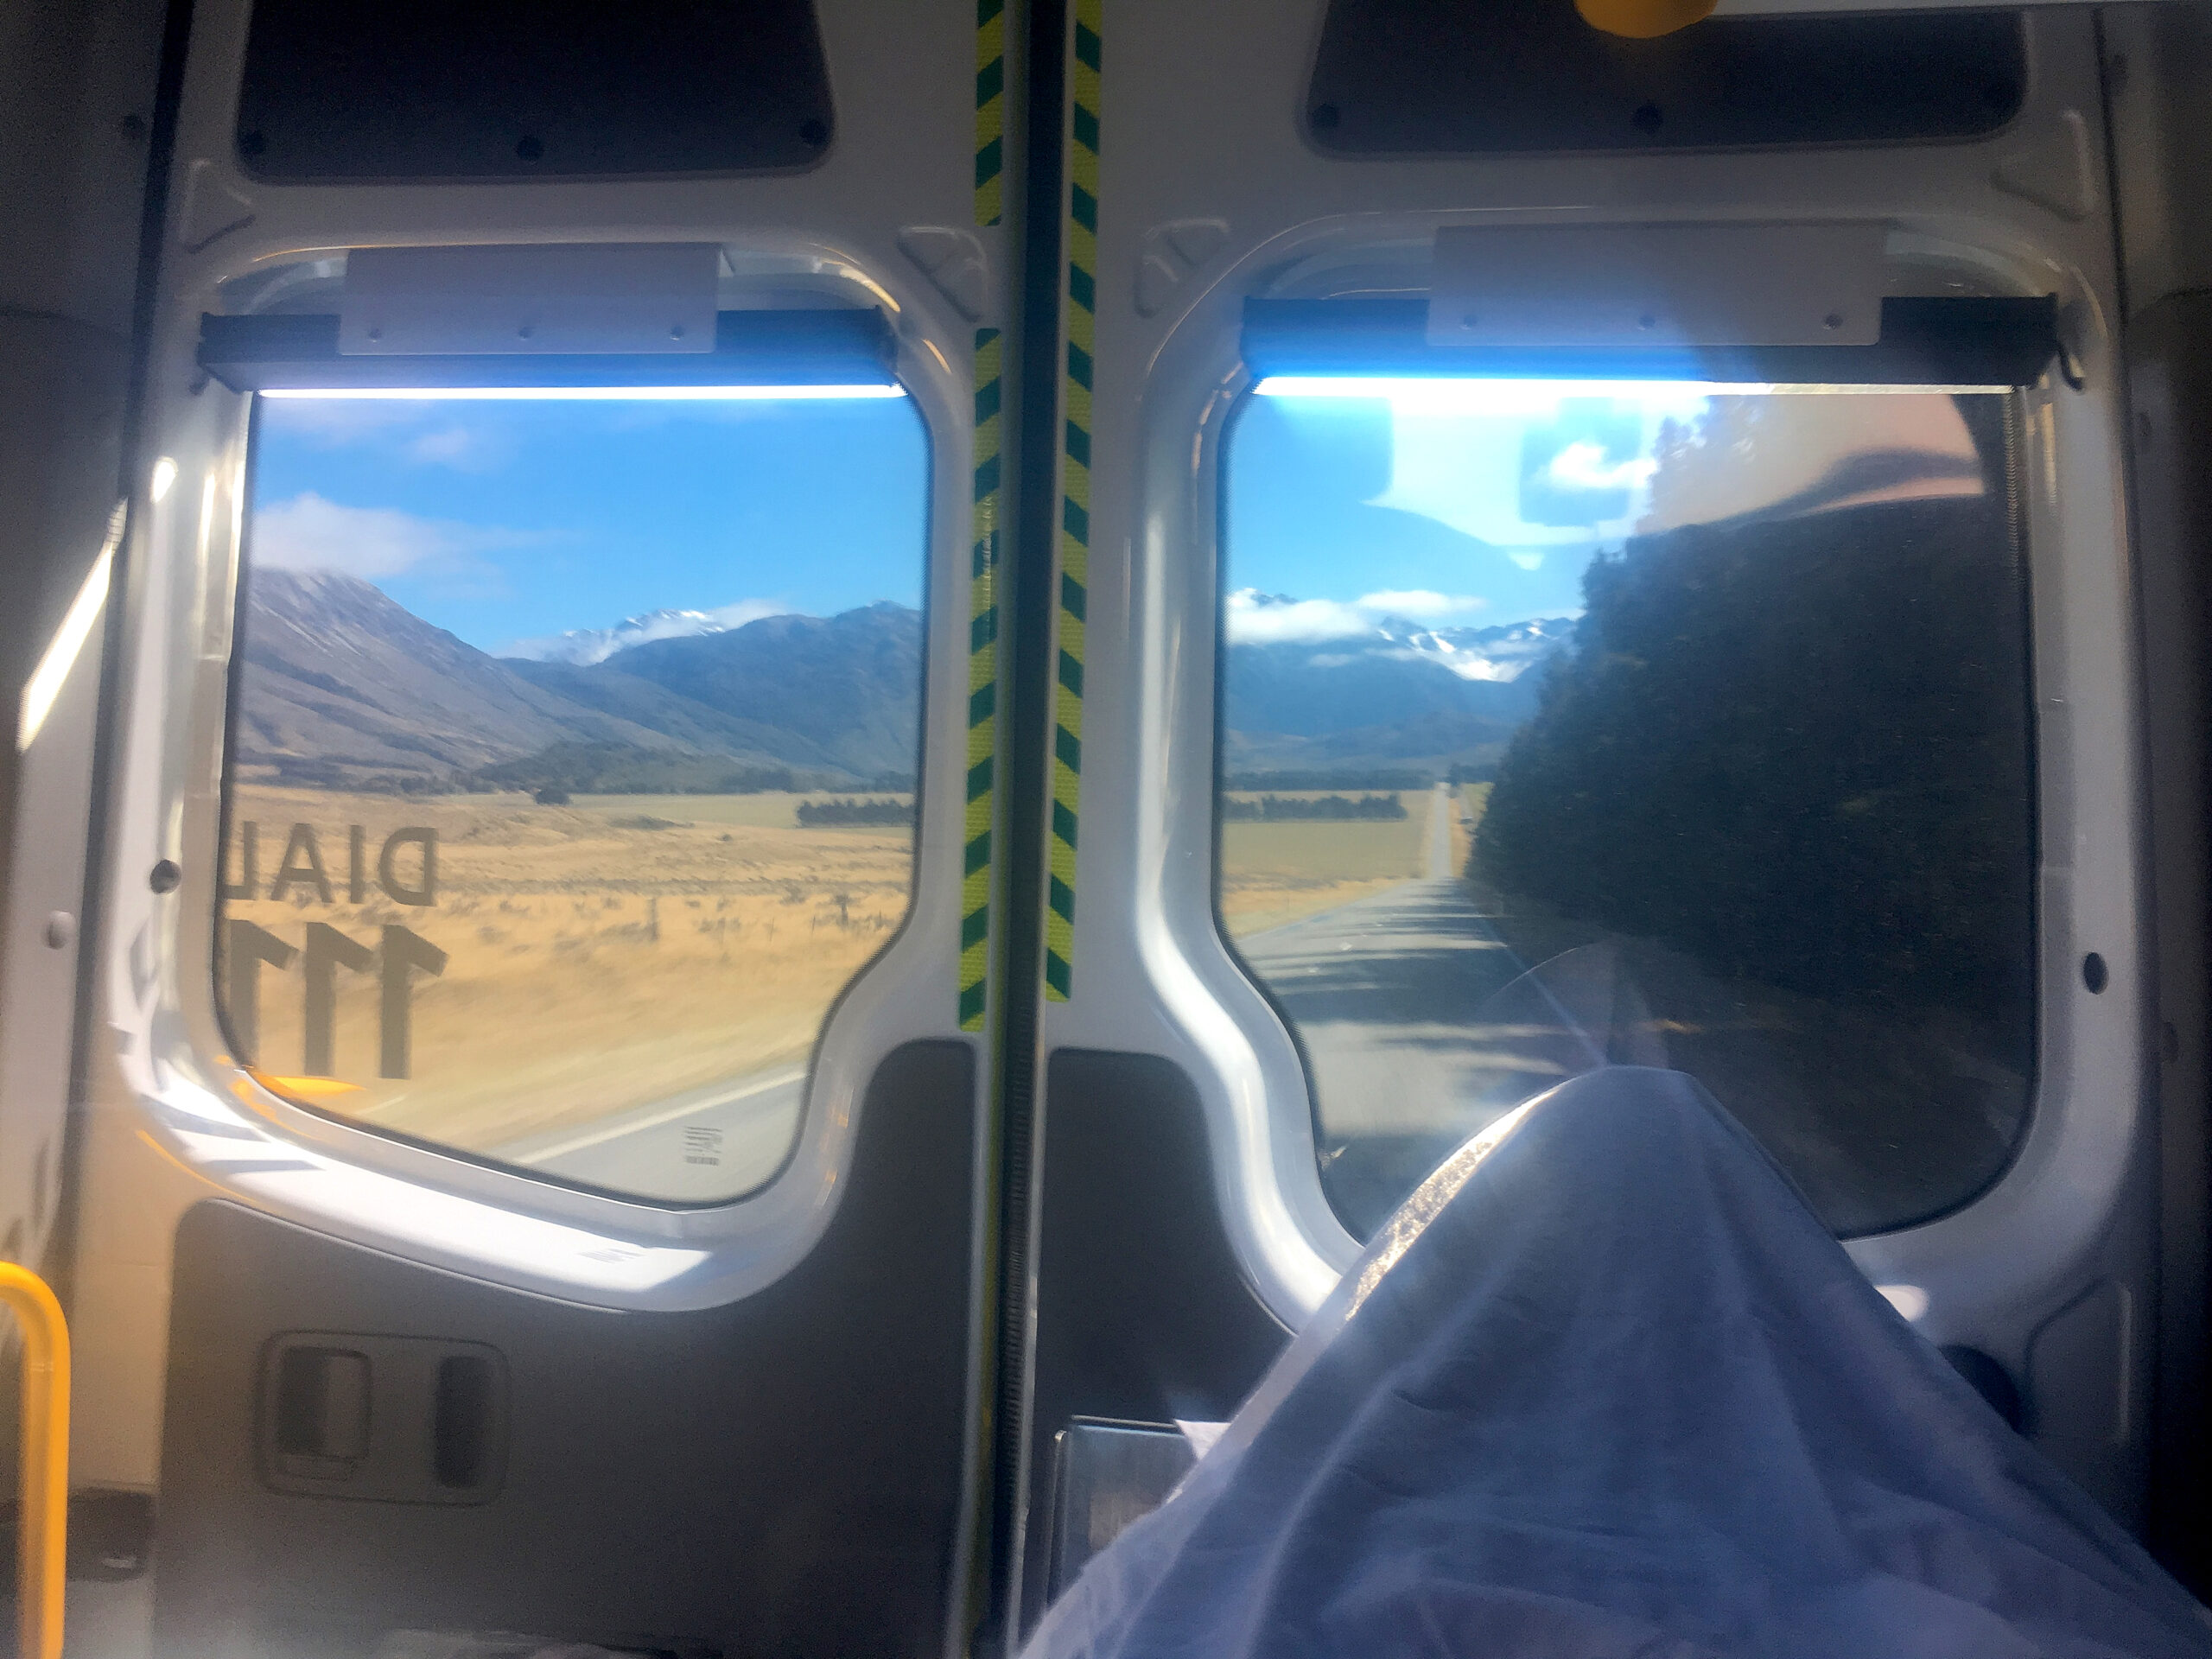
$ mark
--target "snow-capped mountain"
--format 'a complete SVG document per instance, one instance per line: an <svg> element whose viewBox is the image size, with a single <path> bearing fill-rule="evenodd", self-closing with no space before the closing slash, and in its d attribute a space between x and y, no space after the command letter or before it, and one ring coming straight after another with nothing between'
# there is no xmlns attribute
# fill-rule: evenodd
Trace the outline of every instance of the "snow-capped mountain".
<svg viewBox="0 0 2212 1659"><path fill-rule="evenodd" d="M554 637L516 641L501 654L523 659L589 665L599 664L620 651L651 641L725 632L732 624L710 613L685 609L661 608L630 617L609 628L569 630Z"/></svg>
<svg viewBox="0 0 2212 1659"><path fill-rule="evenodd" d="M1397 617L1385 617L1376 621L1376 632L1410 656L1439 664L1465 681L1512 683L1560 649L1572 636L1576 624L1573 618L1537 619L1516 624L1481 628L1459 626L1427 627Z"/></svg>
<svg viewBox="0 0 2212 1659"><path fill-rule="evenodd" d="M1541 675L1532 671L1569 645L1577 623L1572 618L1550 618L1479 627L1418 620L1383 607L1391 600L1430 601L1437 612L1472 607L1434 594L1376 594L1359 603L1303 600L1245 590L1230 596L1224 676L1225 733L1232 766L1313 767L1415 760L1438 766L1494 760L1514 730L1536 710Z"/></svg>
<svg viewBox="0 0 2212 1659"><path fill-rule="evenodd" d="M1374 594L1357 601L1302 600L1245 588L1229 595L1228 634L1231 646L1303 645L1316 648L1308 659L1315 668L1342 666L1358 658L1379 654L1432 661L1464 680L1509 683L1554 652L1572 635L1575 624L1572 618L1535 619L1513 624L1479 627L1424 621L1395 607L1409 603L1438 614L1476 607L1481 601L1418 592Z"/></svg>

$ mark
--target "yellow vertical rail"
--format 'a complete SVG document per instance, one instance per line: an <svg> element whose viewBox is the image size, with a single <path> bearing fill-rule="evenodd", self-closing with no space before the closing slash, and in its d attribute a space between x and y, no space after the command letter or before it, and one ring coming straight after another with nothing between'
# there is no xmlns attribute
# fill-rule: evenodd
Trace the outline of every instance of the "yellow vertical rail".
<svg viewBox="0 0 2212 1659"><path fill-rule="evenodd" d="M22 1334L21 1496L18 1547L18 1653L22 1659L59 1659L62 1652L66 1576L70 1379L69 1339L63 1313L51 1289L41 1277L14 1263L0 1262L0 1299L13 1313Z"/></svg>

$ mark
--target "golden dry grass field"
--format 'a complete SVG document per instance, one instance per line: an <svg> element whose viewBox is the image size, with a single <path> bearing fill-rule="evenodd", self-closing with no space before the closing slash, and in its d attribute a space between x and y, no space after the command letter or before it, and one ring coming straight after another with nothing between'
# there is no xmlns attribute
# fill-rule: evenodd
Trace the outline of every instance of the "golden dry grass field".
<svg viewBox="0 0 2212 1659"><path fill-rule="evenodd" d="M1408 816L1403 820L1224 823L1222 826L1220 888L1222 911L1232 937L1240 938L1312 915L1424 874L1433 790L1401 791ZM1331 793L1360 796L1367 791L1278 791L1278 797L1311 798ZM1259 794L1236 791L1230 799L1257 800Z"/></svg>
<svg viewBox="0 0 2212 1659"><path fill-rule="evenodd" d="M448 958L441 974L410 976L410 1076L380 1077L383 961L337 969L331 1074L351 1090L292 1090L327 1110L474 1152L645 1105L695 1087L804 1060L832 999L895 929L908 906L912 833L906 826L799 828L798 795L578 797L571 806L540 806L521 793L410 798L241 785L233 801L225 882L239 887L247 824L255 827L254 896L226 898L224 920L257 925L297 950L319 921L361 946L378 947L388 925L407 927ZM259 970L257 1065L264 1076L296 1077L306 1071L306 959ZM385 839L404 828L434 832L437 869L429 904L397 902L377 879ZM419 843L400 842L393 850L393 887L403 899L422 887ZM330 896L309 869L300 824L310 827ZM361 827L361 881L356 896L350 828Z"/></svg>

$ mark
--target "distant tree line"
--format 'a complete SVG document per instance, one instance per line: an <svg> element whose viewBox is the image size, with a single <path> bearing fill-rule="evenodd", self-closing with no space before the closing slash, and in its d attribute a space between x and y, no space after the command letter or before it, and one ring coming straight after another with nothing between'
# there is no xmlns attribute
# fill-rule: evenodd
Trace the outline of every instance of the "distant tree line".
<svg viewBox="0 0 2212 1659"><path fill-rule="evenodd" d="M340 762L317 758L285 756L263 768L256 766L251 781L284 787L349 791L360 793L415 796L435 796L455 793L466 787L463 779L453 773L372 772Z"/></svg>
<svg viewBox="0 0 2212 1659"><path fill-rule="evenodd" d="M1403 820L1409 815L1397 794L1367 794L1355 798L1337 793L1312 798L1268 794L1255 801L1224 798L1220 805L1224 821L1243 822Z"/></svg>
<svg viewBox="0 0 2212 1659"><path fill-rule="evenodd" d="M1538 712L1509 747L1475 838L1471 874L1488 887L1622 934L1654 938L1697 956L1713 971L1815 995L1924 1012L1931 1004L1998 1022L2024 1053L2032 1034L2034 842L2024 576L2001 488L1980 497L1863 505L1787 519L1696 525L1636 539L1588 568L1586 615L1575 647L1549 671ZM1994 436L1974 412L1988 455Z"/></svg>
<svg viewBox="0 0 2212 1659"><path fill-rule="evenodd" d="M871 791L910 791L915 785L912 773L889 772L857 779L851 773L741 762L731 758L684 751L647 750L619 744L561 744L529 757L480 767L460 779L457 786L473 791L522 790L537 795L550 790L564 794L740 794L852 789Z"/></svg>
<svg viewBox="0 0 2212 1659"><path fill-rule="evenodd" d="M916 784L912 772L887 772L862 777L849 772L743 762L731 757L683 750L645 749L620 744L563 743L531 755L466 771L379 773L337 760L284 756L253 779L278 785L411 796L516 791L529 793L542 804L564 804L573 795L712 795L849 790L868 792L912 792Z"/></svg>
<svg viewBox="0 0 2212 1659"><path fill-rule="evenodd" d="M798 823L803 827L867 825L903 825L914 822L914 807L911 801L834 799L799 803L796 810Z"/></svg>
<svg viewBox="0 0 2212 1659"><path fill-rule="evenodd" d="M1223 787L1237 791L1339 790L1402 791L1429 788L1436 780L1434 772L1424 769L1357 768L1237 772L1225 775Z"/></svg>

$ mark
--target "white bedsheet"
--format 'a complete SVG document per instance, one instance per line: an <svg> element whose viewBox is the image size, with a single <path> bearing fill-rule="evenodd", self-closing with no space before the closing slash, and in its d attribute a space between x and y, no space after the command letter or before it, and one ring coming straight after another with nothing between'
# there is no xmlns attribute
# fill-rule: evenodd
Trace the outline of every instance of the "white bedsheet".
<svg viewBox="0 0 2212 1659"><path fill-rule="evenodd" d="M1523 1659L2092 1659L2212 1656L2212 1618L2113 1522L2005 1425L1866 1281L1758 1147L1683 1073L1614 1066L1565 1083L1461 1150L1408 1203L1166 1504L1121 1535L1051 1610L1027 1650L1032 1659L1370 1659L1403 1654Z"/></svg>

